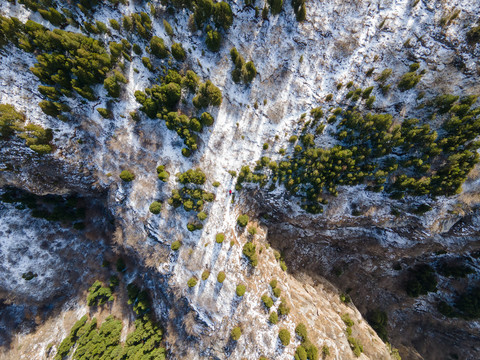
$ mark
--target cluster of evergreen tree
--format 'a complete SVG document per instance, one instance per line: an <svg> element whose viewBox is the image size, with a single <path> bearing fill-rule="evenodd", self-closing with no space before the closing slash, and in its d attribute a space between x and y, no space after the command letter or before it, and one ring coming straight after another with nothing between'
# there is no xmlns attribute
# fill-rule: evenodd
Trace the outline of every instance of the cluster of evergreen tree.
<svg viewBox="0 0 480 360"><path fill-rule="evenodd" d="M205 220L208 215L204 210L206 203L214 201L215 195L203 189L202 185L204 185L206 181L206 175L199 169L190 169L185 172L177 175L178 181L182 186L181 188L172 190L172 196L169 198L168 203L176 208L182 206L186 212L193 211L197 213L197 219L201 221ZM200 223L190 224L197 229L201 228Z"/></svg>
<svg viewBox="0 0 480 360"><path fill-rule="evenodd" d="M179 102L182 97L182 87L192 91L198 90L193 99L193 104L199 109L212 105L218 106L221 103L222 97L221 91L209 81L199 84L198 76L190 69L183 78L176 70L168 70L167 75L163 77L162 85L155 85L150 88L145 89L145 93L139 90L135 92L136 100L143 106L139 109L151 118L159 118L165 121L168 129L175 131L184 141L185 147L182 151L183 156L189 156L191 152L197 150L198 144L198 138L197 134L202 132L203 128L213 125L215 119L207 112L203 112L199 117L190 117L175 111Z"/></svg>
<svg viewBox="0 0 480 360"><path fill-rule="evenodd" d="M235 83L243 82L243 83L247 84L252 82L257 73L254 63L251 61L245 63L244 57L240 55L235 47L233 47L230 52L232 62L234 63L235 67L232 73L232 77Z"/></svg>
<svg viewBox="0 0 480 360"><path fill-rule="evenodd" d="M166 356L165 348L161 347L163 332L159 325L154 321L150 313L151 304L146 291L142 291L132 283L127 286L128 303L132 305L137 317L135 321L135 330L127 335L125 343L121 343L122 322L111 315L98 327L96 318L89 320L87 314L74 324L69 334L61 343L58 348L55 360L61 360L69 356L75 360L99 359L110 360L126 360L141 359L164 360ZM97 285L98 281L92 287L103 289Z"/></svg>
<svg viewBox="0 0 480 360"><path fill-rule="evenodd" d="M303 209L313 213L322 212L323 206L327 201L324 194L329 193L336 196L338 185L349 185L368 184L367 189L378 192L386 191L394 198L400 198L407 194L414 195L449 196L459 193L462 185L470 171L479 160L477 150L480 145L475 139L480 132L480 108L472 108L478 97L470 96L462 98L450 95L442 95L431 101L431 107L446 118L438 134L427 124L420 124L419 119L405 119L402 123L395 122L391 114L364 114L353 108L344 111L340 108L334 110L335 121L340 118L335 135L339 144L327 149L315 146L315 138L320 133L318 123L324 115L322 110L318 108L312 110L312 120L307 123L299 137L295 136L291 139L294 145L293 154L287 156L278 164L265 157L257 162L256 173L252 173L248 167L243 167L238 179L238 186L243 182L255 182L266 185L264 178L267 166L270 170L272 183L283 183L289 191L302 197Z"/></svg>
<svg viewBox="0 0 480 360"><path fill-rule="evenodd" d="M192 18L196 28L205 32L206 34L206 44L208 49L216 53L220 49L221 41L221 35L220 30L227 31L231 26L233 22L233 13L228 2L225 1L215 2L211 0L166 0L166 2L176 8L193 10Z"/></svg>

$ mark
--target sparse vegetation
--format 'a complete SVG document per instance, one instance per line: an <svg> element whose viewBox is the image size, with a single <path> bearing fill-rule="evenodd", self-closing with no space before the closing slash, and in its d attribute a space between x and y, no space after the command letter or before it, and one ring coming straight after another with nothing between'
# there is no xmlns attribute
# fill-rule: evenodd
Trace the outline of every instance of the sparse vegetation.
<svg viewBox="0 0 480 360"><path fill-rule="evenodd" d="M240 327L236 327L232 329L230 336L232 340L237 341L239 340L242 334L241 328Z"/></svg>
<svg viewBox="0 0 480 360"><path fill-rule="evenodd" d="M245 292L246 292L246 288L245 285L241 284L238 284L236 288L236 292L237 296L241 297L244 296Z"/></svg>
<svg viewBox="0 0 480 360"><path fill-rule="evenodd" d="M130 182L134 180L135 179L135 175L130 171L128 170L124 170L120 173L119 177L125 182Z"/></svg>
<svg viewBox="0 0 480 360"><path fill-rule="evenodd" d="M289 330L284 328L279 331L279 338L283 346L287 346L290 344L291 336L290 332L288 331Z"/></svg>

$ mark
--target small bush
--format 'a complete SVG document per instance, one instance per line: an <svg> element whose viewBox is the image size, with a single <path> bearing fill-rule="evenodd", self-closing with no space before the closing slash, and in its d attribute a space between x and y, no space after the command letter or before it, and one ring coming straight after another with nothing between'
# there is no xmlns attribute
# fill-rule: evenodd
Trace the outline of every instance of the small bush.
<svg viewBox="0 0 480 360"><path fill-rule="evenodd" d="M217 276L217 280L219 283L223 283L226 277L226 276L225 272L221 271L222 272L219 272Z"/></svg>
<svg viewBox="0 0 480 360"><path fill-rule="evenodd" d="M160 202L154 201L149 207L149 211L154 214L158 214L160 213L162 208L162 204Z"/></svg>
<svg viewBox="0 0 480 360"><path fill-rule="evenodd" d="M278 323L278 316L277 312L273 311L272 311L269 316L269 322L274 325Z"/></svg>
<svg viewBox="0 0 480 360"><path fill-rule="evenodd" d="M178 61L184 61L186 57L186 55L185 51L180 43L173 43L171 49L172 54L174 58Z"/></svg>
<svg viewBox="0 0 480 360"><path fill-rule="evenodd" d="M221 36L219 32L215 30L210 30L207 32L207 36L205 42L208 49L213 52L218 52L220 48L221 40Z"/></svg>
<svg viewBox="0 0 480 360"><path fill-rule="evenodd" d="M304 347L300 345L301 346L297 347L295 354L295 360L307 360L307 353Z"/></svg>
<svg viewBox="0 0 480 360"><path fill-rule="evenodd" d="M217 187L221 186L219 185L221 184L217 181L213 182L212 186Z"/></svg>
<svg viewBox="0 0 480 360"><path fill-rule="evenodd" d="M290 311L290 309L287 304L286 300L283 296L281 299L281 302L278 308L278 311L279 315L288 315Z"/></svg>
<svg viewBox="0 0 480 360"><path fill-rule="evenodd" d="M252 225L253 226L249 226L248 229L248 233L253 236L254 235L258 234L257 233L257 229L256 227Z"/></svg>
<svg viewBox="0 0 480 360"><path fill-rule="evenodd" d="M134 180L135 179L135 175L133 173L128 170L123 170L120 174L120 176L119 176L122 180L126 182L130 182Z"/></svg>
<svg viewBox="0 0 480 360"><path fill-rule="evenodd" d="M207 280L210 274L210 271L208 270L204 270L201 277L203 281Z"/></svg>
<svg viewBox="0 0 480 360"><path fill-rule="evenodd" d="M219 243L223 243L223 242L225 239L225 234L223 233L218 233L216 236L216 242Z"/></svg>
<svg viewBox="0 0 480 360"><path fill-rule="evenodd" d="M187 284L189 288L192 288L197 285L198 280L194 277L192 277L188 280Z"/></svg>
<svg viewBox="0 0 480 360"><path fill-rule="evenodd" d="M244 296L245 292L246 292L246 288L245 285L241 284L238 284L236 288L236 292L237 296L241 297Z"/></svg>
<svg viewBox="0 0 480 360"><path fill-rule="evenodd" d="M308 338L307 328L306 328L305 324L301 323L297 325L295 329L295 333L301 338L303 344Z"/></svg>
<svg viewBox="0 0 480 360"><path fill-rule="evenodd" d="M291 336L291 335L287 328L286 330L285 328L279 331L279 338L283 346L287 346L290 344Z"/></svg>
<svg viewBox="0 0 480 360"><path fill-rule="evenodd" d="M175 251L179 250L179 249L181 246L181 242L178 240L174 241L171 245L171 250Z"/></svg>
<svg viewBox="0 0 480 360"><path fill-rule="evenodd" d="M276 279L274 279L270 281L269 285L270 285L272 289L275 289L277 287L278 283Z"/></svg>
<svg viewBox="0 0 480 360"><path fill-rule="evenodd" d="M348 336L348 341L353 352L356 357L359 357L363 351L363 347L358 340L350 336L349 338Z"/></svg>
<svg viewBox="0 0 480 360"><path fill-rule="evenodd" d="M330 351L328 346L327 345L323 345L322 348L322 354L325 358L326 357L330 355Z"/></svg>
<svg viewBox="0 0 480 360"><path fill-rule="evenodd" d="M159 58L166 58L168 55L168 51L164 43L163 39L156 36L153 36L150 42L150 45L151 53Z"/></svg>
<svg viewBox="0 0 480 360"><path fill-rule="evenodd" d="M244 244L242 252L249 260L252 266L255 267L258 265L258 260L256 252L256 247L253 243L249 242L248 242Z"/></svg>
<svg viewBox="0 0 480 360"><path fill-rule="evenodd" d="M166 32L169 37L172 37L174 33L173 34L173 30L171 26L168 22L169 21L163 20L163 24Z"/></svg>
<svg viewBox="0 0 480 360"><path fill-rule="evenodd" d="M237 341L239 340L242 334L241 328L240 327L236 327L233 329L232 330L230 335L232 340Z"/></svg>
<svg viewBox="0 0 480 360"><path fill-rule="evenodd" d="M471 28L467 33L467 39L469 43L474 44L480 42L480 26L478 26Z"/></svg>
<svg viewBox="0 0 480 360"><path fill-rule="evenodd" d="M237 220L237 224L241 227L245 227L248 223L249 222L249 218L248 215L244 214L242 215L240 215Z"/></svg>
<svg viewBox="0 0 480 360"><path fill-rule="evenodd" d="M272 298L266 294L264 294L261 298L262 301L267 308L270 309L273 305L274 304Z"/></svg>
<svg viewBox="0 0 480 360"><path fill-rule="evenodd" d="M421 74L416 74L416 72L408 72L403 75L398 84L398 88L402 91L406 91L416 86L420 80L421 80L422 76Z"/></svg>
<svg viewBox="0 0 480 360"><path fill-rule="evenodd" d="M277 287L273 289L273 295L277 298L279 298L281 294L281 289Z"/></svg>
<svg viewBox="0 0 480 360"><path fill-rule="evenodd" d="M341 317L342 321L344 322L347 327L352 327L354 325L354 321L350 318L349 314L343 314Z"/></svg>

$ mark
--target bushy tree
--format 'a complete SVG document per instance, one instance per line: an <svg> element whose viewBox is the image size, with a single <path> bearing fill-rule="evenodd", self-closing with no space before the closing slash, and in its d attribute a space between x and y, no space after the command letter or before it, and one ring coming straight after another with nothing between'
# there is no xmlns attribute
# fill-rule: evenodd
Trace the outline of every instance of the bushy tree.
<svg viewBox="0 0 480 360"><path fill-rule="evenodd" d="M240 327L236 327L234 328L233 328L230 335L232 340L237 341L239 340L242 334L241 328Z"/></svg>
<svg viewBox="0 0 480 360"><path fill-rule="evenodd" d="M149 211L154 214L158 214L160 213L162 208L162 204L160 202L156 201L153 201L149 207Z"/></svg>
<svg viewBox="0 0 480 360"><path fill-rule="evenodd" d="M279 338L283 346L287 346L290 344L291 336L290 332L288 331L289 330L284 328L279 331Z"/></svg>
<svg viewBox="0 0 480 360"><path fill-rule="evenodd" d="M242 227L244 227L248 224L249 220L249 219L248 215L244 214L242 215L240 215L237 219L237 224Z"/></svg>
<svg viewBox="0 0 480 360"><path fill-rule="evenodd" d="M166 47L162 38L155 36L154 35L150 41L150 49L152 54L162 59L167 57L168 55L168 50Z"/></svg>
<svg viewBox="0 0 480 360"><path fill-rule="evenodd" d="M233 21L233 13L230 6L227 2L223 1L222 1L215 4L213 10L213 19L217 27L221 27L226 30L232 25Z"/></svg>
<svg viewBox="0 0 480 360"><path fill-rule="evenodd" d="M134 180L135 179L135 175L131 172L128 170L124 170L120 173L120 177L123 181L128 182L130 182Z"/></svg>
<svg viewBox="0 0 480 360"><path fill-rule="evenodd" d="M220 48L221 42L221 34L217 31L212 29L207 32L207 34L205 42L208 49L213 52L218 52Z"/></svg>
<svg viewBox="0 0 480 360"><path fill-rule="evenodd" d="M245 292L246 292L246 288L245 285L241 284L238 284L236 288L236 292L237 296L241 297L244 296Z"/></svg>
<svg viewBox="0 0 480 360"><path fill-rule="evenodd" d="M184 61L186 57L186 54L181 43L173 43L171 49L173 57L178 61Z"/></svg>

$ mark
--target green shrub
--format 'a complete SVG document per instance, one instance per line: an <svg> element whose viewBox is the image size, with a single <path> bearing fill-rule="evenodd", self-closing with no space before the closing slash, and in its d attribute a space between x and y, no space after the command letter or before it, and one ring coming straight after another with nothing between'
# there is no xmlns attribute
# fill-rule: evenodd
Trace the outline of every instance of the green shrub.
<svg viewBox="0 0 480 360"><path fill-rule="evenodd" d="M417 297L420 295L425 295L429 292L436 292L437 280L434 269L430 266L425 264L420 264L414 268L409 271L406 287L407 294L412 297Z"/></svg>
<svg viewBox="0 0 480 360"><path fill-rule="evenodd" d="M35 145L30 145L29 148L36 152L40 154L46 154L52 152L52 150L53 150L51 146L47 144L39 144L37 145L33 144Z"/></svg>
<svg viewBox="0 0 480 360"><path fill-rule="evenodd" d="M421 74L416 74L416 72L408 72L403 75L398 84L398 88L402 91L406 91L416 86L420 80L421 80L422 76Z"/></svg>
<svg viewBox="0 0 480 360"><path fill-rule="evenodd" d="M240 327L236 327L231 331L231 335L230 335L232 340L237 341L239 340L242 334L241 328Z"/></svg>
<svg viewBox="0 0 480 360"><path fill-rule="evenodd" d="M150 49L152 54L162 59L167 57L169 52L168 51L167 47L165 46L164 41L161 37L153 36L150 41Z"/></svg>
<svg viewBox="0 0 480 360"><path fill-rule="evenodd" d="M165 170L165 166L163 165L161 165L156 168L156 169L158 176L159 179L164 182L167 182L169 178L170 174Z"/></svg>
<svg viewBox="0 0 480 360"><path fill-rule="evenodd" d="M204 270L201 277L203 281L207 280L210 274L210 271L208 270Z"/></svg>
<svg viewBox="0 0 480 360"><path fill-rule="evenodd" d="M173 43L171 49L172 54L174 58L178 61L184 61L186 57L186 54L184 49L183 48L182 44L178 43Z"/></svg>
<svg viewBox="0 0 480 360"><path fill-rule="evenodd" d="M354 325L354 321L350 318L349 314L343 314L341 317L342 321L344 322L347 327L352 327Z"/></svg>
<svg viewBox="0 0 480 360"><path fill-rule="evenodd" d="M130 182L134 180L135 179L135 175L131 172L128 170L123 170L120 174L119 176L122 180L126 182Z"/></svg>
<svg viewBox="0 0 480 360"><path fill-rule="evenodd" d="M119 31L120 29L120 25L117 20L113 19L110 19L109 22L111 27L116 30Z"/></svg>
<svg viewBox="0 0 480 360"><path fill-rule="evenodd" d="M38 276L38 274L31 272L33 271L29 271L27 272L22 274L22 278L27 281L29 281L33 279Z"/></svg>
<svg viewBox="0 0 480 360"><path fill-rule="evenodd" d="M212 186L217 187L221 186L220 185L220 182L216 181L212 183Z"/></svg>
<svg viewBox="0 0 480 360"><path fill-rule="evenodd" d="M217 276L217 280L219 283L223 283L226 277L226 276L225 272L221 271L222 272L219 272Z"/></svg>
<svg viewBox="0 0 480 360"><path fill-rule="evenodd" d="M253 235L257 234L257 229L256 227L252 225L253 226L249 226L247 231L248 231L249 234L253 236Z"/></svg>
<svg viewBox="0 0 480 360"><path fill-rule="evenodd" d="M290 332L288 331L289 330L284 328L279 331L279 338L283 346L287 346L290 344L291 336Z"/></svg>
<svg viewBox="0 0 480 360"><path fill-rule="evenodd" d="M272 15L275 15L280 13L282 9L283 4L283 0L268 0L268 1Z"/></svg>
<svg viewBox="0 0 480 360"><path fill-rule="evenodd" d="M246 292L246 288L245 285L241 284L238 284L236 288L236 292L237 296L241 297L244 296L245 292Z"/></svg>
<svg viewBox="0 0 480 360"><path fill-rule="evenodd" d="M279 298L281 294L281 289L277 287L278 288L274 288L273 291L273 295L277 298Z"/></svg>
<svg viewBox="0 0 480 360"><path fill-rule="evenodd" d="M173 30L171 26L168 22L168 21L164 19L163 22L164 27L166 32L169 37L172 37L174 35Z"/></svg>
<svg viewBox="0 0 480 360"><path fill-rule="evenodd" d="M472 27L467 33L467 39L469 43L474 44L480 42L480 26L475 26L477 27Z"/></svg>
<svg viewBox="0 0 480 360"><path fill-rule="evenodd" d="M326 357L330 355L330 351L328 346L327 345L323 345L322 348L322 354L325 358Z"/></svg>
<svg viewBox="0 0 480 360"><path fill-rule="evenodd" d="M286 300L283 296L281 299L280 305L278 307L278 314L280 315L284 315L284 316L289 314L290 310L290 309L287 304Z"/></svg>
<svg viewBox="0 0 480 360"><path fill-rule="evenodd" d="M218 233L216 236L216 242L219 243L223 243L223 242L225 239L225 234L223 233Z"/></svg>
<svg viewBox="0 0 480 360"><path fill-rule="evenodd" d="M182 244L181 245L181 241L178 240L174 241L171 245L171 250L176 251L180 249L178 248L180 248Z"/></svg>
<svg viewBox="0 0 480 360"><path fill-rule="evenodd" d="M104 118L111 118L112 114L110 111L104 108L98 108L96 109L100 115Z"/></svg>
<svg viewBox="0 0 480 360"><path fill-rule="evenodd" d="M269 322L274 325L278 323L278 316L277 312L273 311L272 311L269 316Z"/></svg>
<svg viewBox="0 0 480 360"><path fill-rule="evenodd" d="M207 217L208 215L203 211L202 211L197 214L197 218L201 221L204 221Z"/></svg>
<svg viewBox="0 0 480 360"><path fill-rule="evenodd" d="M205 42L208 49L213 52L218 52L220 48L221 42L221 36L219 32L215 30L209 30L207 33L206 40Z"/></svg>
<svg viewBox="0 0 480 360"><path fill-rule="evenodd" d="M264 294L261 298L262 301L267 308L270 309L273 305L274 304L272 298L266 294Z"/></svg>
<svg viewBox="0 0 480 360"><path fill-rule="evenodd" d="M249 242L248 242L244 244L242 252L249 260L251 265L255 268L258 264L258 260L256 252L256 247L253 243Z"/></svg>
<svg viewBox="0 0 480 360"><path fill-rule="evenodd" d="M153 65L151 63L149 58L147 57L142 57L142 62L143 64L148 70L153 71Z"/></svg>
<svg viewBox="0 0 480 360"><path fill-rule="evenodd" d="M192 288L197 285L198 281L195 277L192 277L188 280L187 284L189 288Z"/></svg>
<svg viewBox="0 0 480 360"><path fill-rule="evenodd" d="M297 347L295 354L295 360L307 360L307 353L304 347L300 345L301 346Z"/></svg>
<svg viewBox="0 0 480 360"><path fill-rule="evenodd" d="M248 224L249 220L249 219L248 215L244 214L242 215L240 215L237 219L237 223L240 227L244 227Z"/></svg>
<svg viewBox="0 0 480 360"><path fill-rule="evenodd" d="M279 282L275 279L274 279L270 281L269 285L270 285L272 289L275 289L277 287L278 283Z"/></svg>
<svg viewBox="0 0 480 360"><path fill-rule="evenodd" d="M387 327L388 319L387 315L385 312L378 309L375 309L374 311L368 312L366 317L368 322L378 335L384 342L388 342L388 336L386 328Z"/></svg>
<svg viewBox="0 0 480 360"><path fill-rule="evenodd" d="M213 21L217 27L221 27L226 30L232 25L233 21L233 13L229 4L225 1L220 1L222 2L215 3L213 7Z"/></svg>
<svg viewBox="0 0 480 360"><path fill-rule="evenodd" d="M384 69L380 75L378 76L376 80L381 83L384 83L391 75L393 71L391 70L393 69L386 68L388 69Z"/></svg>
<svg viewBox="0 0 480 360"><path fill-rule="evenodd" d="M87 305L92 306L103 305L108 301L112 301L114 300L111 288L107 287L103 287L101 282L97 280L89 289L89 293L87 297Z"/></svg>
<svg viewBox="0 0 480 360"><path fill-rule="evenodd" d="M162 208L162 204L160 202L154 201L154 203L153 201L149 207L149 211L154 214L158 214L160 213Z"/></svg>
<svg viewBox="0 0 480 360"><path fill-rule="evenodd" d="M363 351L363 347L360 342L356 339L350 336L349 338L348 336L348 341L353 352L356 357L359 357Z"/></svg>
<svg viewBox="0 0 480 360"><path fill-rule="evenodd" d="M204 108L210 105L217 106L221 105L222 99L222 94L220 90L209 80L199 86L196 96L192 100L195 107L199 109Z"/></svg>
<svg viewBox="0 0 480 360"><path fill-rule="evenodd" d="M308 340L308 333L305 324L301 323L297 325L295 329L295 333L301 338L302 343Z"/></svg>

